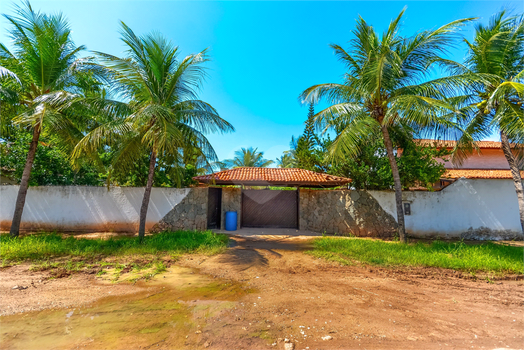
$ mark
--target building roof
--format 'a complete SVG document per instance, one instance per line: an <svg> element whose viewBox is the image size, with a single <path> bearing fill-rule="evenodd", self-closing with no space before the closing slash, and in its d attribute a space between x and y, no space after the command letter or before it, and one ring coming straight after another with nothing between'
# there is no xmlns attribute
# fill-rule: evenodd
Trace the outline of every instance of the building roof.
<svg viewBox="0 0 524 350"><path fill-rule="evenodd" d="M213 174L194 177L193 179L201 183L207 184L226 185L268 186L269 185L275 186L306 187L335 187L344 185L352 181L351 179L320 173L302 169L290 168L270 168L248 167L243 167L217 172Z"/></svg>
<svg viewBox="0 0 524 350"><path fill-rule="evenodd" d="M437 147L441 147L452 148L456 146L456 141L448 140L444 140L422 139L416 139L415 141L421 145L425 145L432 146L436 144ZM480 149L501 149L501 142L489 141L477 141L476 144Z"/></svg>
<svg viewBox="0 0 524 350"><path fill-rule="evenodd" d="M442 176L442 178L447 178L456 179L462 177L472 179L512 179L512 175L510 170L498 169L447 169L445 173ZM524 171L521 171L521 176L524 177Z"/></svg>

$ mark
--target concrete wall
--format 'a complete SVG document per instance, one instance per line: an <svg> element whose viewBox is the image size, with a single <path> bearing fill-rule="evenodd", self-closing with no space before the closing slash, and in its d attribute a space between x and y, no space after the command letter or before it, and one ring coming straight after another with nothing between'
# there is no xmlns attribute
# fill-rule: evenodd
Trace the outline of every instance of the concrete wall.
<svg viewBox="0 0 524 350"><path fill-rule="evenodd" d="M29 187L22 219L21 229L25 231L46 230L94 232L100 231L129 232L136 232L138 229L140 208L145 188L117 187L112 188L108 191L106 187L75 186L48 186L44 187ZM153 188L147 215L146 229L149 230L189 194L191 189ZM0 230L9 230L19 186L0 186Z"/></svg>
<svg viewBox="0 0 524 350"><path fill-rule="evenodd" d="M519 215L517 198L512 180L494 179L460 179L441 191L436 192L414 191L403 192L403 201L411 203L411 215L405 215L407 232L412 236L423 237L462 237L466 239L510 239L522 237ZM396 209L394 191L368 191L379 202L383 209L396 218Z"/></svg>
<svg viewBox="0 0 524 350"><path fill-rule="evenodd" d="M404 201L411 203L411 215L406 215L406 229L411 236L426 237L462 237L468 239L505 239L522 238L517 200L512 180L473 180L461 179L439 192L428 192L424 191L404 192ZM29 231L47 230L51 231L108 232L136 232L138 228L140 207L144 188L115 187L108 190L104 187L72 186L50 186L46 187L33 187L29 189L21 225L22 230ZM394 193L389 191L322 191L301 190L299 202L299 229L331 233L351 233L361 236L390 236L395 226L396 213ZM205 229L207 225L207 188L178 189L168 188L153 188L147 218L146 230L159 231L167 229ZM9 230L19 186L0 186L0 230ZM241 190L237 188L222 188L222 229L225 223L224 216L225 211L238 211L238 228L241 220Z"/></svg>
<svg viewBox="0 0 524 350"><path fill-rule="evenodd" d="M301 190L299 192L299 229L320 232L324 232L330 234L351 234L363 237L391 237L395 234L397 225L395 220L390 214L383 210L377 201L370 194L365 191L335 190Z"/></svg>
<svg viewBox="0 0 524 350"><path fill-rule="evenodd" d="M186 230L203 230L207 229L207 212L208 194L209 192L207 188L190 188L187 196L166 214L151 230L151 232Z"/></svg>
<svg viewBox="0 0 524 350"><path fill-rule="evenodd" d="M241 194L242 192L240 188L222 188L222 204L221 211L222 209L221 218L221 229L224 230L225 228L225 212L230 211L237 211L237 228L239 229L241 226Z"/></svg>

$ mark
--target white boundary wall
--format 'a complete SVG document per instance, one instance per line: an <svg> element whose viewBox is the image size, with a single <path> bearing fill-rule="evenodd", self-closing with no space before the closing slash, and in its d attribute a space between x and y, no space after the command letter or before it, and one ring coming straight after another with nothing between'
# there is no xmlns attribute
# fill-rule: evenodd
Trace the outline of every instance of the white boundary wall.
<svg viewBox="0 0 524 350"><path fill-rule="evenodd" d="M43 186L41 187L30 187L28 191L22 218L21 230L77 231L88 232L133 232L138 230L140 208L145 188L121 187L111 187L109 191L106 187L76 186ZM153 188L147 214L146 230L151 228L155 224L187 196L190 190L189 188L178 189L172 188ZM9 230L19 186L0 186L0 230Z"/></svg>
<svg viewBox="0 0 524 350"><path fill-rule="evenodd" d="M410 235L421 237L458 237L467 232L467 238L478 239L500 239L522 235L520 225L517 199L512 180L460 179L441 191L436 192L416 191L403 191L403 200L411 204L411 215L406 216L406 229ZM22 219L21 229L28 231L46 230L50 231L111 232L136 232L138 228L139 214L144 188L113 187L108 191L106 187L72 186L44 186L29 188ZM147 216L146 229L150 229L187 196L192 189L153 188ZM0 186L0 230L9 230L19 186ZM396 219L395 195L393 191L368 191L387 212Z"/></svg>
<svg viewBox="0 0 524 350"><path fill-rule="evenodd" d="M407 233L411 235L421 237L432 237L437 236L458 237L467 232L466 238L481 239L487 239L506 238L517 235L522 237L519 215L518 204L513 181L504 179L466 179L462 178L438 192L410 191L403 192L403 201L411 203L411 215L405 215ZM396 208L394 191L369 191L382 207L396 219Z"/></svg>

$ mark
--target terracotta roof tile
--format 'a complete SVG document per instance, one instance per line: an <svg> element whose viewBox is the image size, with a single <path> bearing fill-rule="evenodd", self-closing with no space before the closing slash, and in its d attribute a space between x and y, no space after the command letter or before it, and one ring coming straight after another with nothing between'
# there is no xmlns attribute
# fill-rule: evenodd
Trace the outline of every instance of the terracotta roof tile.
<svg viewBox="0 0 524 350"><path fill-rule="evenodd" d="M472 179L512 179L512 176L510 170L496 169L448 169L442 177L445 178L454 178L454 179L462 177ZM524 171L521 171L521 176L524 176Z"/></svg>
<svg viewBox="0 0 524 350"><path fill-rule="evenodd" d="M455 147L456 143L456 141L448 140L443 140L423 139L417 139L416 142L423 145L428 145L432 146L436 143L437 147L444 147L451 148ZM480 149L500 149L501 147L501 142L491 141L477 141L476 143Z"/></svg>
<svg viewBox="0 0 524 350"><path fill-rule="evenodd" d="M346 178L320 173L302 169L290 168L270 168L242 167L218 172L210 175L199 176L192 178L202 183L207 183L221 185L240 185L263 186L267 185L294 186L329 187L342 186L352 181Z"/></svg>

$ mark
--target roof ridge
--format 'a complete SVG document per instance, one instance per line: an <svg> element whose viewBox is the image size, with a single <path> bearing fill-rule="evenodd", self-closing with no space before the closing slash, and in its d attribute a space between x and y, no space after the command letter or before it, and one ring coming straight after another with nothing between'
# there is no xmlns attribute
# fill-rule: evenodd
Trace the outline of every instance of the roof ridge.
<svg viewBox="0 0 524 350"><path fill-rule="evenodd" d="M474 141L479 147L480 148L485 148L489 149L491 148L493 149L502 147L501 146L501 142L499 141L483 140L479 141ZM458 142L455 140L450 140L430 139L413 139L415 142L420 143L431 143L444 144L448 143L450 147Z"/></svg>
<svg viewBox="0 0 524 350"><path fill-rule="evenodd" d="M317 172L311 170L296 168L273 168L251 167L240 167L227 170L223 170L210 174L192 177L199 182L209 182L211 181L224 183L249 184L260 183L285 185L286 184L294 185L331 186L340 186L352 181L348 178Z"/></svg>

